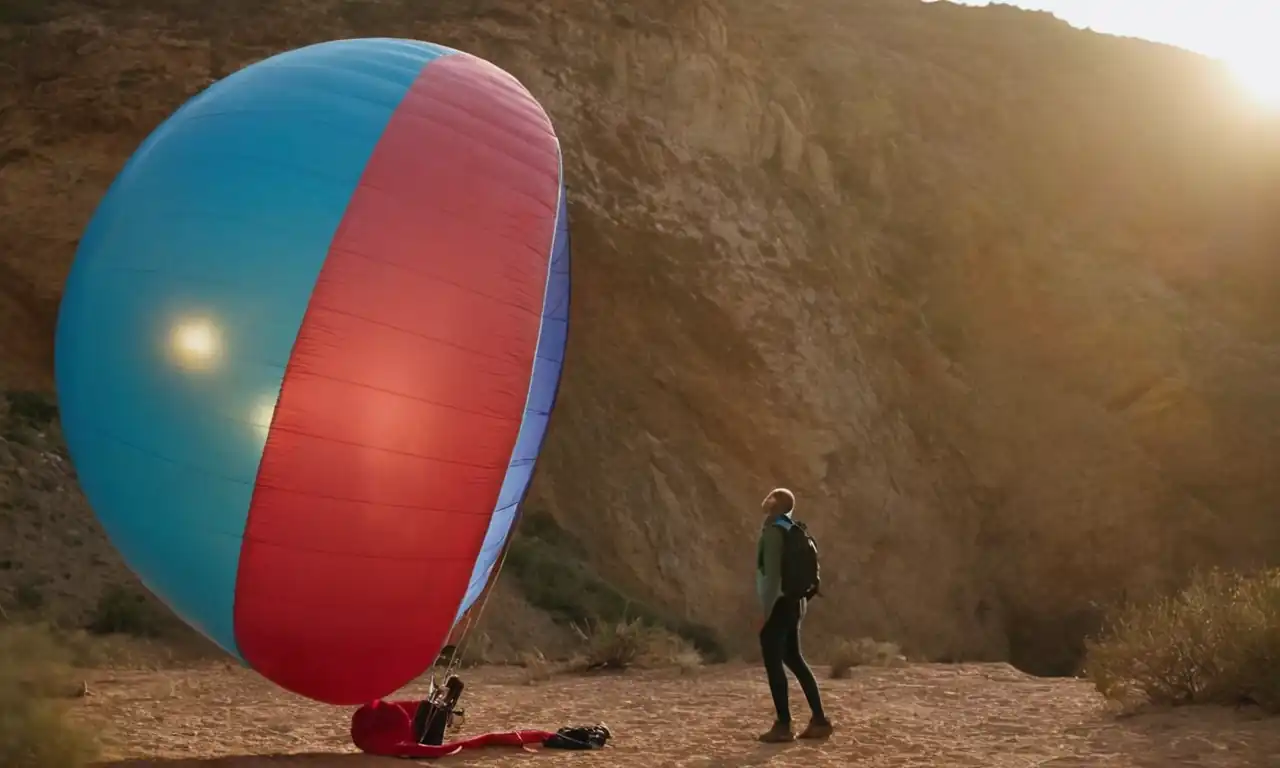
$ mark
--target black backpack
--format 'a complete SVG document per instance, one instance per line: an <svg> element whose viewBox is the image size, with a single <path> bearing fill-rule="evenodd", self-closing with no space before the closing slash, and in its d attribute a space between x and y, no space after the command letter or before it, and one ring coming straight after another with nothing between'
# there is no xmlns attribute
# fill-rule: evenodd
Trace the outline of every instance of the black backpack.
<svg viewBox="0 0 1280 768"><path fill-rule="evenodd" d="M802 522L786 519L779 519L775 524L783 530L784 538L782 573L782 591L784 596L794 599L810 599L820 595L820 570L818 550L815 541Z"/></svg>
<svg viewBox="0 0 1280 768"><path fill-rule="evenodd" d="M556 749L586 750L603 748L611 737L611 732L607 725L602 724L593 726L564 727L560 729L553 735L544 740L543 746Z"/></svg>

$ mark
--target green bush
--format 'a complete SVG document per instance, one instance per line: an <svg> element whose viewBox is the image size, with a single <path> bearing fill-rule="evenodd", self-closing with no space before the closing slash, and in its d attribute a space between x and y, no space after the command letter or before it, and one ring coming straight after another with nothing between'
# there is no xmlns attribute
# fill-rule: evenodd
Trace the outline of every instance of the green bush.
<svg viewBox="0 0 1280 768"><path fill-rule="evenodd" d="M171 619L141 592L118 586L111 586L102 593L86 626L87 630L96 635L124 635L140 638L156 638L162 636L172 623Z"/></svg>
<svg viewBox="0 0 1280 768"><path fill-rule="evenodd" d="M36 391L18 390L6 391L4 396L7 401L9 416L12 421L37 430L44 429L57 419L59 415L58 405L52 395Z"/></svg>
<svg viewBox="0 0 1280 768"><path fill-rule="evenodd" d="M510 574L531 604L549 613L558 621L580 627L619 626L636 621L650 628L663 629L686 640L708 662L723 662L728 653L713 629L665 613L631 599L606 581L587 564L583 545L546 513L532 512L523 518L512 541L504 566L504 573Z"/></svg>
<svg viewBox="0 0 1280 768"><path fill-rule="evenodd" d="M51 20L56 17L51 8L52 0L5 0L0 3L0 24L25 25L37 25Z"/></svg>
<svg viewBox="0 0 1280 768"><path fill-rule="evenodd" d="M1280 714L1280 569L1247 574L1212 571L1194 575L1189 585L1179 593L1140 605L1129 605L1116 612L1107 622L1101 635L1086 642L1085 673L1105 697L1128 704L1147 702L1159 705L1211 704L1236 705L1251 703Z"/></svg>
<svg viewBox="0 0 1280 768"><path fill-rule="evenodd" d="M14 587L14 602L19 610L30 613L38 612L44 605L44 595L38 582L28 578L21 581Z"/></svg>
<svg viewBox="0 0 1280 768"><path fill-rule="evenodd" d="M87 764L96 757L96 746L91 738L67 719L66 701L82 690L73 676L66 650L51 633L42 627L10 626L0 630L0 764L8 768L75 768Z"/></svg>

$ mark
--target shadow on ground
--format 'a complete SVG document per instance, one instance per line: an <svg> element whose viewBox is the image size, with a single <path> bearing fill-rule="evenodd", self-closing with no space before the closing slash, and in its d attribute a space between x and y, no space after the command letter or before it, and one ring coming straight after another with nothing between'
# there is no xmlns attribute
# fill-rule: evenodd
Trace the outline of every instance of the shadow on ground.
<svg viewBox="0 0 1280 768"><path fill-rule="evenodd" d="M303 753L253 756L232 756L216 758L184 758L136 759L99 763L99 768L264 768L271 766L305 766L309 768L361 768L367 766L384 765L392 759L361 754ZM722 758L709 758L689 764L695 768L713 768L725 765L739 766L743 768L764 765L773 761L779 751L810 753L821 749L823 745L793 743L781 745L761 745L752 741L741 756L728 763ZM479 749L465 751L449 757L430 760L422 758L421 762L436 762L443 759L451 766L478 766L490 763L501 756L512 754L512 749ZM531 749L525 751L521 758L548 758L564 754L558 750Z"/></svg>
<svg viewBox="0 0 1280 768"><path fill-rule="evenodd" d="M310 768L360 768L385 765L393 758L384 758L355 753L318 753L232 756L213 758L175 758L131 759L98 763L98 768L263 768L279 766L296 766ZM451 766L463 766L480 765L491 762L498 756L511 753L510 749L468 750L443 759ZM527 750L524 757L548 756L548 752L541 750ZM424 762L437 762L437 760L424 760Z"/></svg>
<svg viewBox="0 0 1280 768"><path fill-rule="evenodd" d="M378 763L380 759L362 754L306 753L302 754L259 755L255 756L235 756L215 758L187 758L131 759L99 763L100 768L181 768L186 766L208 768L257 768L263 766L307 766L311 768L350 768Z"/></svg>

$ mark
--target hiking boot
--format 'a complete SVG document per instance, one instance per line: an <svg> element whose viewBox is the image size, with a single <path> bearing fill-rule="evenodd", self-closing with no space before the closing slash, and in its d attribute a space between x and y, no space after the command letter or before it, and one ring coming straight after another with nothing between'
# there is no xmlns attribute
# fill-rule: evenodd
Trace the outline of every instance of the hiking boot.
<svg viewBox="0 0 1280 768"><path fill-rule="evenodd" d="M785 743L794 741L796 737L789 722L775 722L771 729L758 737L760 742L769 743Z"/></svg>
<svg viewBox="0 0 1280 768"><path fill-rule="evenodd" d="M828 720L815 718L811 720L806 728L800 733L798 738L809 740L824 740L830 737L833 732L833 726Z"/></svg>

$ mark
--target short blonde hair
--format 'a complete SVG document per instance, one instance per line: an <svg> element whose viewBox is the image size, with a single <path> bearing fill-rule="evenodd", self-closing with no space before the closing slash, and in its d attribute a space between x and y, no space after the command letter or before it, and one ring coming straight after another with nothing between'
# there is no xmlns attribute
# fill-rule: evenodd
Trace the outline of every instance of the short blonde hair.
<svg viewBox="0 0 1280 768"><path fill-rule="evenodd" d="M780 497L784 499L783 505L785 508L781 510L784 514L792 512L795 509L796 501L794 493L786 488L780 487L772 490L768 493L762 502L762 504L775 497Z"/></svg>

